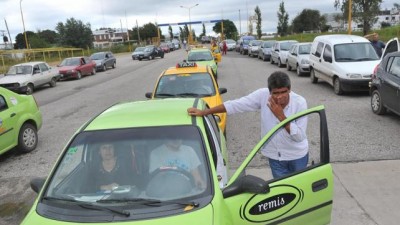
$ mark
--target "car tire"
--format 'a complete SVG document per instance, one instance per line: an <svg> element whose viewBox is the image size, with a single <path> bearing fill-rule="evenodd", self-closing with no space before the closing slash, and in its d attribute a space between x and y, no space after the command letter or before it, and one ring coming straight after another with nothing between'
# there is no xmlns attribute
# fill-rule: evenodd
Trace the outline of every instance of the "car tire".
<svg viewBox="0 0 400 225"><path fill-rule="evenodd" d="M371 98L371 108L373 112L374 113L378 115L382 115L386 113L387 109L386 108L383 104L383 102L381 98L381 96L378 90L374 90L372 93Z"/></svg>
<svg viewBox="0 0 400 225"><path fill-rule="evenodd" d="M298 64L296 67L296 73L298 76L302 76L303 73L300 71L300 68Z"/></svg>
<svg viewBox="0 0 400 225"><path fill-rule="evenodd" d="M53 77L49 83L50 88L51 87L55 87L57 82L56 80L57 79Z"/></svg>
<svg viewBox="0 0 400 225"><path fill-rule="evenodd" d="M341 83L339 78L337 76L335 79L334 77L333 83L334 93L338 95L342 95L343 93L343 91Z"/></svg>
<svg viewBox="0 0 400 225"><path fill-rule="evenodd" d="M23 124L19 132L18 139L18 143L17 150L22 153L25 153L33 151L36 147L38 142L37 130L35 126L29 123L24 123L26 124Z"/></svg>
<svg viewBox="0 0 400 225"><path fill-rule="evenodd" d="M95 75L96 73L96 68L94 66L91 73L91 75Z"/></svg>
<svg viewBox="0 0 400 225"><path fill-rule="evenodd" d="M114 62L112 66L113 69L117 68L116 67L116 62Z"/></svg>
<svg viewBox="0 0 400 225"><path fill-rule="evenodd" d="M270 59L270 64L274 64L274 61L272 57Z"/></svg>
<svg viewBox="0 0 400 225"><path fill-rule="evenodd" d="M28 84L26 89L26 93L25 91L26 95L31 95L33 93L34 89L34 88L33 84Z"/></svg>
<svg viewBox="0 0 400 225"><path fill-rule="evenodd" d="M149 58L147 59L152 60L153 58L153 56L149 56Z"/></svg>
<svg viewBox="0 0 400 225"><path fill-rule="evenodd" d="M287 71L291 71L292 69L288 62L286 62L286 67Z"/></svg>
<svg viewBox="0 0 400 225"><path fill-rule="evenodd" d="M263 56L263 61L267 61L267 60L265 56Z"/></svg>
<svg viewBox="0 0 400 225"><path fill-rule="evenodd" d="M280 69L282 66L281 59L279 57L278 60L277 64Z"/></svg>
<svg viewBox="0 0 400 225"><path fill-rule="evenodd" d="M82 75L80 71L79 72L78 70L76 79L78 80L82 78Z"/></svg>
<svg viewBox="0 0 400 225"><path fill-rule="evenodd" d="M107 67L104 63L102 69L104 71L108 70L107 69Z"/></svg>
<svg viewBox="0 0 400 225"><path fill-rule="evenodd" d="M160 57L163 58L164 58L164 54Z"/></svg>
<svg viewBox="0 0 400 225"><path fill-rule="evenodd" d="M316 76L315 78L315 73L314 69L311 69L310 72L310 78L312 83L317 83L318 82L318 78Z"/></svg>

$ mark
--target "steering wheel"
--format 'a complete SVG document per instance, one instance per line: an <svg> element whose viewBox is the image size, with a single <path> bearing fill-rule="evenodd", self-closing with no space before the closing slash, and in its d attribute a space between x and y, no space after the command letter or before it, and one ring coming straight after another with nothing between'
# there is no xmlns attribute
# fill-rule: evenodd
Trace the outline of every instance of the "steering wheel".
<svg viewBox="0 0 400 225"><path fill-rule="evenodd" d="M194 189L195 185L194 179L192 174L185 170L177 167L162 167L157 169L151 173L150 178L145 191L147 196L157 198L174 198L183 196L189 193Z"/></svg>

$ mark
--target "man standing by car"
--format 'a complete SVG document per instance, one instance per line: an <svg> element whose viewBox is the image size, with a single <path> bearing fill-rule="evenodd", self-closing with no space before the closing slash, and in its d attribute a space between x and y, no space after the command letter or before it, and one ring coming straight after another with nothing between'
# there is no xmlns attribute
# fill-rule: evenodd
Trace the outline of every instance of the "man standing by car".
<svg viewBox="0 0 400 225"><path fill-rule="evenodd" d="M265 136L272 128L280 122L286 119L287 117L307 109L307 104L305 99L301 96L291 91L291 83L288 75L284 72L276 71L269 76L268 81L268 88L262 88L255 91L246 96L233 100L227 101L224 103L209 109L201 110L194 108L187 109L189 115L196 116L204 116L209 114L222 113L226 112L228 115L238 113L255 111L260 110L261 118L261 137ZM277 132L276 135L269 144L263 147L262 154L269 158L269 162L273 177L278 178L299 170L305 168L308 162L308 142L306 134L307 122L307 118L305 117L286 124L285 128Z"/></svg>
<svg viewBox="0 0 400 225"><path fill-rule="evenodd" d="M381 40L380 42L378 33L372 33L374 34L365 35L364 37L368 39L371 43L379 57L383 56L382 55L382 51L385 47L385 45Z"/></svg>

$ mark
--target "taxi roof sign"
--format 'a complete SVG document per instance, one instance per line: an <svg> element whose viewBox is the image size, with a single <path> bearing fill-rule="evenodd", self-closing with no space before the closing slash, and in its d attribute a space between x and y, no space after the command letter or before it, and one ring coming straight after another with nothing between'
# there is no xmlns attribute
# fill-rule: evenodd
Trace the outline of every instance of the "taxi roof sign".
<svg viewBox="0 0 400 225"><path fill-rule="evenodd" d="M176 66L176 68L184 68L193 67L197 67L197 64L194 62L180 62L182 63L177 63Z"/></svg>

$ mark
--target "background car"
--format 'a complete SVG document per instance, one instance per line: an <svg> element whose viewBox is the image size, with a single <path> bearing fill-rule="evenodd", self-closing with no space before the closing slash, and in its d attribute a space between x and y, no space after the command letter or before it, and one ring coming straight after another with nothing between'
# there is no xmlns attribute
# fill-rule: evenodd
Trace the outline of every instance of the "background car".
<svg viewBox="0 0 400 225"><path fill-rule="evenodd" d="M154 90L145 94L146 97L151 99L160 98L183 97L200 97L204 99L210 107L213 107L223 103L221 95L227 92L227 88L220 88L214 78L212 69L208 66L201 66L194 63L184 62L176 64L176 67L171 67L162 72L156 83ZM222 131L225 132L226 122L226 113L216 113L218 123Z"/></svg>
<svg viewBox="0 0 400 225"><path fill-rule="evenodd" d="M309 63L309 58L311 47L311 42L306 42L308 43L297 43L291 46L287 58L286 66L288 71L290 71L293 69L295 69L298 76L302 75L303 74L309 74L310 70Z"/></svg>
<svg viewBox="0 0 400 225"><path fill-rule="evenodd" d="M278 67L282 67L286 64L288 52L290 48L293 44L298 43L298 41L294 40L286 40L284 41L279 41L275 42L271 50L271 56L270 63L272 64L277 63Z"/></svg>
<svg viewBox="0 0 400 225"><path fill-rule="evenodd" d="M236 47L236 41L232 39L226 39L227 49L229 51L233 51Z"/></svg>
<svg viewBox="0 0 400 225"><path fill-rule="evenodd" d="M77 79L81 79L83 75L95 75L96 73L96 63L88 57L86 56L82 56L78 57L74 57L66 58L58 65L59 74L63 80L73 78Z"/></svg>
<svg viewBox="0 0 400 225"><path fill-rule="evenodd" d="M34 150L38 143L38 131L42 125L42 115L36 102L35 98L31 95L20 95L4 88L0 87L0 155L14 148L21 153L29 152Z"/></svg>
<svg viewBox="0 0 400 225"><path fill-rule="evenodd" d="M160 47L164 52L165 53L169 53L170 52L170 48L167 43L160 43Z"/></svg>
<svg viewBox="0 0 400 225"><path fill-rule="evenodd" d="M192 48L188 53L187 57L187 61L190 62L194 62L198 65L209 66L212 68L214 74L214 78L217 79L218 75L218 71L217 70L218 68L216 60L213 55L213 54L209 49L205 48Z"/></svg>
<svg viewBox="0 0 400 225"><path fill-rule="evenodd" d="M137 60L140 54L143 54L143 52L145 48L146 47L136 47L134 51L132 53L132 58L133 60Z"/></svg>
<svg viewBox="0 0 400 225"><path fill-rule="evenodd" d="M271 51L273 44L277 41L273 40L269 40L267 41L263 41L260 45L258 51L258 57L259 59L263 59L263 61L269 61L271 56Z"/></svg>
<svg viewBox="0 0 400 225"><path fill-rule="evenodd" d="M157 47L153 45L150 45L146 46L142 53L141 52L138 56L138 60L140 61L144 59L152 60L156 58L157 57L164 58L164 51L159 47Z"/></svg>
<svg viewBox="0 0 400 225"><path fill-rule="evenodd" d="M400 97L399 93L400 87L400 52L393 52L395 53L390 53L385 56L379 65L378 65L373 74L370 86L371 102L371 108L374 113L380 115L385 114L389 110L400 116Z"/></svg>
<svg viewBox="0 0 400 225"><path fill-rule="evenodd" d="M248 52L248 45L251 40L255 40L255 37L253 36L243 36L238 40L239 50L240 54L246 55Z"/></svg>
<svg viewBox="0 0 400 225"><path fill-rule="evenodd" d="M60 79L60 76L57 71L44 62L38 61L36 62L31 62L18 64L10 67L8 71L5 76L0 79L0 86L19 93L32 94L35 88L48 84L51 87L55 87L58 79Z"/></svg>
<svg viewBox="0 0 400 225"><path fill-rule="evenodd" d="M115 68L116 66L116 59L112 53L113 52L108 51L106 52L98 52L91 55L90 58L92 60L96 63L96 71L106 71L108 67L109 68Z"/></svg>
<svg viewBox="0 0 400 225"><path fill-rule="evenodd" d="M248 55L249 57L253 57L258 56L259 46L261 45L262 41L260 40L252 40L249 42L248 49Z"/></svg>
<svg viewBox="0 0 400 225"><path fill-rule="evenodd" d="M201 42L202 44L211 43L211 38L207 36L202 36L201 38Z"/></svg>

